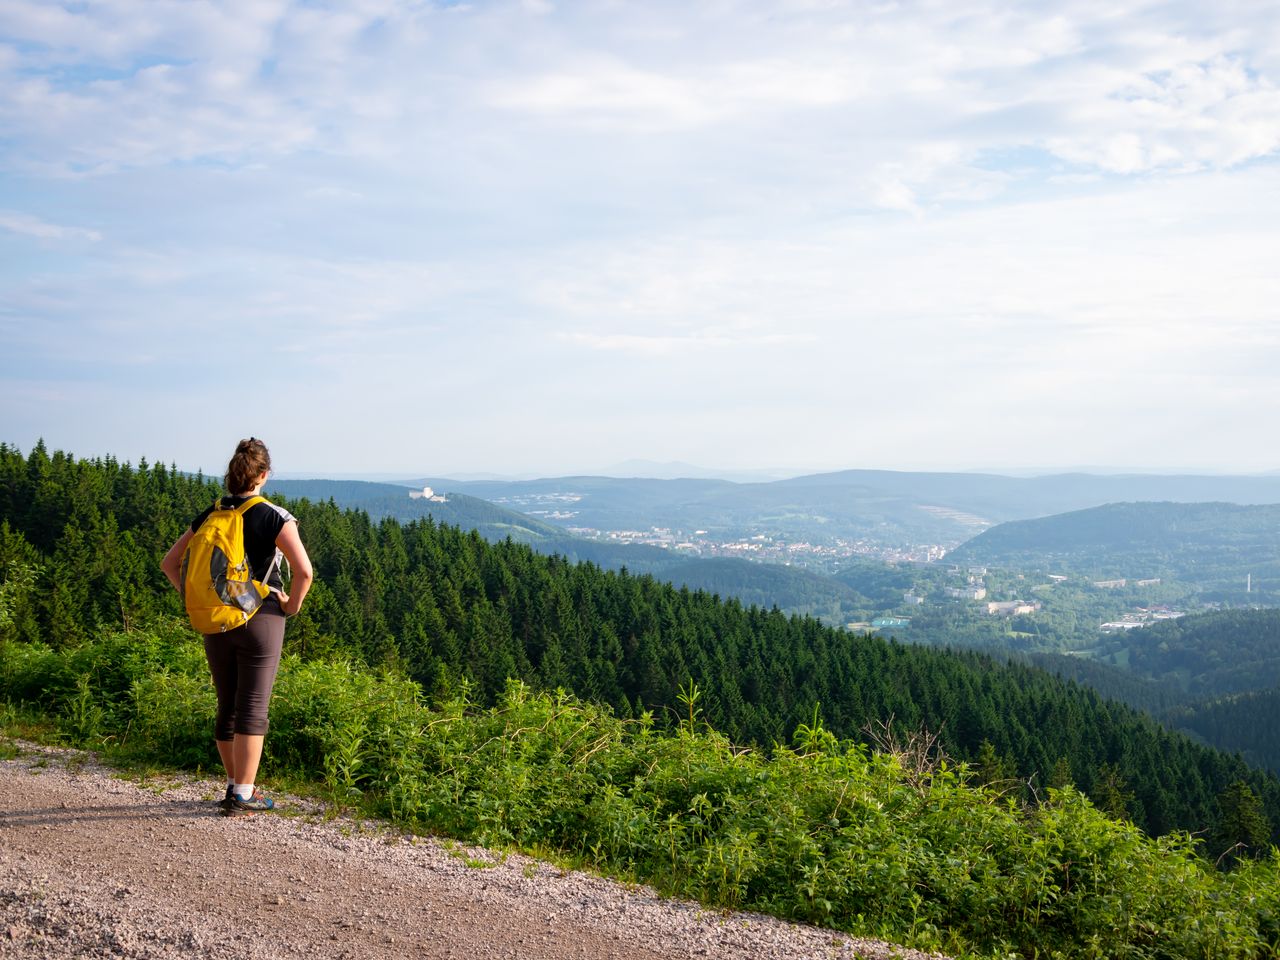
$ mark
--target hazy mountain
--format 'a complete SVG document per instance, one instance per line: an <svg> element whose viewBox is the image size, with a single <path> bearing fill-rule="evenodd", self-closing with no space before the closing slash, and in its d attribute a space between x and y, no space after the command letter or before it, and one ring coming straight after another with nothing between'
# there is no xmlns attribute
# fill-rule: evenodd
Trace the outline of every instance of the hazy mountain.
<svg viewBox="0 0 1280 960"><path fill-rule="evenodd" d="M956 545L988 527L1005 521L1040 517L1124 501L1223 502L1242 504L1280 503L1280 477L1061 474L1041 477L1015 477L970 473L918 473L854 469L764 482L738 482L709 478L656 479L571 476L512 482L481 482L428 477L420 482L481 497L561 525L609 530L663 528L684 530L703 529L724 537L766 534L797 540L858 540L893 545L929 543Z"/></svg>
<svg viewBox="0 0 1280 960"><path fill-rule="evenodd" d="M885 471L855 470L793 478L773 484L779 488L818 487L876 492L924 503L936 503L978 513L994 520L1017 519L1048 515L1121 501L1224 502L1244 504L1280 503L1280 476L1119 475L1061 474L1033 477L1012 477L992 474L948 473L912 473Z"/></svg>
<svg viewBox="0 0 1280 960"><path fill-rule="evenodd" d="M641 459L631 459L599 471L600 476L619 478L672 479L719 479L737 482L767 482L789 478L806 473L801 470L769 469L719 469L702 467L678 461L661 462Z"/></svg>

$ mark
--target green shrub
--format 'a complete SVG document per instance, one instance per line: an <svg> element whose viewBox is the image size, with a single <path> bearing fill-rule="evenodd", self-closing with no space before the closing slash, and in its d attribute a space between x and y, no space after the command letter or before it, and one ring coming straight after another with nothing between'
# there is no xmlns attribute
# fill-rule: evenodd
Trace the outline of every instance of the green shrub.
<svg viewBox="0 0 1280 960"><path fill-rule="evenodd" d="M43 692L51 687L70 688L73 684L73 675L64 657L45 644L37 642L23 643L9 641L0 643L0 688L9 702L34 704L41 701Z"/></svg>
<svg viewBox="0 0 1280 960"><path fill-rule="evenodd" d="M62 732L73 745L83 747L99 747L103 745L109 714L96 698L90 686L89 677L82 675L77 681L74 694L67 697L59 721Z"/></svg>
<svg viewBox="0 0 1280 960"><path fill-rule="evenodd" d="M133 753L159 762L181 767L209 767L220 763L213 737L216 697L209 677L198 677L162 669L134 681L131 688L133 722L128 737L128 746Z"/></svg>
<svg viewBox="0 0 1280 960"><path fill-rule="evenodd" d="M973 782L967 769L917 755L877 753L830 736L817 718L800 728L794 748L778 746L769 756L736 748L697 718L697 690L685 691L688 714L669 735L658 733L649 716L623 722L606 709L510 681L494 708L476 708L463 682L442 702L427 706L417 685L397 675L290 656L281 664L267 742L269 766L317 782L335 799L408 825L471 841L560 853L716 906L745 908L919 947L983 956L1061 958L1248 958L1274 955L1280 944L1280 854L1218 873L1185 834L1152 840L1130 824L1108 819L1075 789L1052 790L1044 803L1030 807ZM114 738L149 759L187 767L217 763L211 732L215 701L200 646L178 630L107 634L72 650L55 651L36 644L0 644L5 694L12 702L41 703L77 743Z"/></svg>

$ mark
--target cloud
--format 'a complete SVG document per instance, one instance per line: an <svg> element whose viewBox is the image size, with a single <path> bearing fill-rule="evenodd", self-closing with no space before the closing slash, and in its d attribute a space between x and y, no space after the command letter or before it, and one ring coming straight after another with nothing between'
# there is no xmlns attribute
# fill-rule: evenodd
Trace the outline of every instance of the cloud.
<svg viewBox="0 0 1280 960"><path fill-rule="evenodd" d="M1177 171L1229 167L1275 153L1280 147L1280 91L1270 79L1254 75L1237 57L1219 56L1205 62L1179 61L1163 69L1118 77L1104 95L1077 103L1071 110L1071 135L1048 137L1047 146L1053 153L1072 163L1123 174L1165 169Z"/></svg>
<svg viewBox="0 0 1280 960"><path fill-rule="evenodd" d="M63 241L67 240L97 242L103 238L98 231L86 228L60 225L46 222L36 217L21 212L0 210L0 228L22 236L26 236L48 241Z"/></svg>
<svg viewBox="0 0 1280 960"><path fill-rule="evenodd" d="M569 130L586 145L609 135L690 138L683 148L714 163L749 150L786 160L805 150L821 176L853 176L864 202L909 209L953 196L956 184L978 174L975 159L1018 146L1045 148L1066 165L1122 174L1229 167L1276 153L1280 111L1264 16L1195 20L1192 6L1062 4L1052 18L993 1L943 11L918 5L734 4L704 7L556 8L545 2L443 7L376 0L330 9L263 3L157 1L144 17L126 0L70 8L10 0L0 118L16 137L6 162L26 171L81 174L176 163L275 164L305 154L360 156L377 163L448 164L448 152L517 141L538 160ZM893 169L940 145L951 149L951 158L901 175Z"/></svg>
<svg viewBox="0 0 1280 960"><path fill-rule="evenodd" d="M865 90L870 78L848 63L814 66L784 59L773 58L729 63L714 68L692 67L677 72L648 70L606 58L570 71L560 69L548 74L513 79L492 87L486 99L497 108L577 121L607 129L626 129L651 132L671 132L731 121L761 111L829 107L848 102L857 92Z"/></svg>
<svg viewBox="0 0 1280 960"><path fill-rule="evenodd" d="M706 331L675 335L628 334L623 333L599 334L588 332L560 332L556 337L563 341L601 351L612 351L643 356L659 356L688 351L698 351L711 349L771 347L780 345L813 342L813 336L776 333L751 335L729 332Z"/></svg>

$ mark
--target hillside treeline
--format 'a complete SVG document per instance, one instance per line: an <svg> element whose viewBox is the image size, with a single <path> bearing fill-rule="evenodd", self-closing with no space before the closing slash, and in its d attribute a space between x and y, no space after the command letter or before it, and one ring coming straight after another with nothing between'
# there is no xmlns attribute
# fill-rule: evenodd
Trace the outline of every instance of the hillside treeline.
<svg viewBox="0 0 1280 960"><path fill-rule="evenodd" d="M1080 511L1001 524L977 536L949 554L950 561L1107 578L1171 578L1197 584L1206 599L1239 603L1275 601L1280 585L1280 504L1134 502L1112 503Z"/></svg>
<svg viewBox="0 0 1280 960"><path fill-rule="evenodd" d="M1082 658L1057 655L1031 655L1020 659L1065 678L1087 685L1104 697L1118 700L1160 719L1173 729L1185 732L1219 749L1240 754L1249 764L1280 774L1280 686L1234 694L1196 699L1186 693L1175 678L1157 681L1135 676L1120 668Z"/></svg>
<svg viewBox="0 0 1280 960"><path fill-rule="evenodd" d="M1280 770L1280 686L1269 690L1253 692L1190 705L1170 712L1169 721L1179 729L1188 730L1207 741L1225 745L1232 751L1237 751L1251 763L1275 772Z"/></svg>
<svg viewBox="0 0 1280 960"><path fill-rule="evenodd" d="M697 591L677 590L654 579L543 556L518 543L487 544L479 535L429 521L372 523L366 514L303 500L287 504L297 516L319 578L305 611L291 625L287 645L304 659L343 655L401 670L438 696L467 682L482 702L495 702L511 676L608 705L623 719L650 710L672 723L680 686L696 681L707 721L737 743L786 743L819 703L825 726L839 737L861 737L868 726L889 723L900 738L922 729L937 733L950 755L979 764L993 779L1022 778L1040 790L1052 782L1073 781L1104 807L1159 835L1176 828L1221 833L1219 799L1236 780L1247 783L1273 827L1280 823L1280 782L1235 758L1197 745L1134 711L1038 670L861 636ZM197 512L219 495L218 484L159 465L130 466L111 459L81 460L37 446L28 456L0 444L0 561L5 571L9 635L61 648L81 643L103 627L138 625L153 617L180 613L178 599L159 572L158 558Z"/></svg>
<svg viewBox="0 0 1280 960"><path fill-rule="evenodd" d="M1204 697L1250 692L1280 685L1280 609L1246 609L1206 613L1160 622L1126 637L1129 670L1139 676L1162 681L1180 681L1191 696Z"/></svg>

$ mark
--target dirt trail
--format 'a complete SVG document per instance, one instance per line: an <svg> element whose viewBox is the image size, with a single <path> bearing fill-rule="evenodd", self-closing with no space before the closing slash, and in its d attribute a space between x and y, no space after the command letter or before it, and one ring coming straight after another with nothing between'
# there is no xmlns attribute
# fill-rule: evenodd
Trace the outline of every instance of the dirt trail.
<svg viewBox="0 0 1280 960"><path fill-rule="evenodd" d="M256 960L260 958L476 958L675 960L679 958L916 958L924 954L747 914L726 915L522 857L506 857L406 836L364 821L324 821L302 800L283 798L282 808L300 815L272 814L240 819L216 816L222 784L211 780L123 780L81 754L23 744L18 758L0 762L0 958L130 957Z"/></svg>

